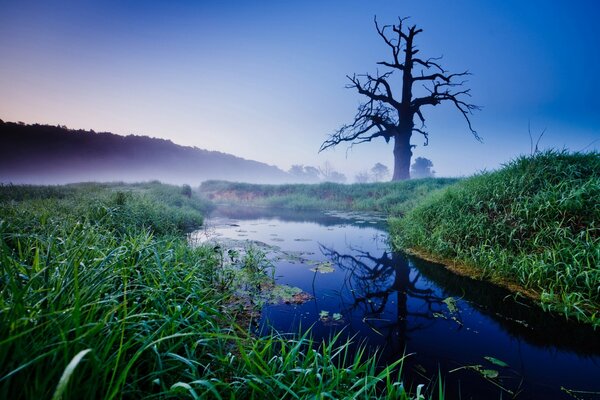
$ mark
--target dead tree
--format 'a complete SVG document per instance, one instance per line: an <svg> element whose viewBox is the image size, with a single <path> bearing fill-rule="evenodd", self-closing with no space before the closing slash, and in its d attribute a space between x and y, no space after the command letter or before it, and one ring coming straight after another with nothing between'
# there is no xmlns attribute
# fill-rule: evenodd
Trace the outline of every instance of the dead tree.
<svg viewBox="0 0 600 400"><path fill-rule="evenodd" d="M387 141L394 140L394 166L393 181L408 179L412 154L411 137L414 131L424 136L424 145L428 144L429 134L426 130L423 110L424 106L434 106L446 102L454 106L465 118L469 129L477 140L482 140L471 125L470 114L479 107L463 100L470 97L470 89L464 89L465 78L470 72L448 73L439 63L441 57L424 59L416 56L419 52L414 43L415 37L423 31L415 26L404 28L405 19L399 18L398 25L387 25L380 27L375 17L375 26L378 33L393 54L391 60L376 63L389 71L382 73L347 76L350 82L346 87L366 97L366 101L360 105L352 123L344 125L329 137L321 146L319 152L347 141L351 145L368 142L380 137ZM400 97L396 93L397 85L392 80L394 73L401 74ZM413 97L416 85L422 85L427 94L421 97ZM415 126L415 115L420 120L420 126Z"/></svg>

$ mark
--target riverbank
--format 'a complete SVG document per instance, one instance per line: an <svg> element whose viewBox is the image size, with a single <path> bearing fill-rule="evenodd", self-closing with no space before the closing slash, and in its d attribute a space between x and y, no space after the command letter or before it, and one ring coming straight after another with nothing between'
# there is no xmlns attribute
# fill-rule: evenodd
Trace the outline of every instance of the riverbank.
<svg viewBox="0 0 600 400"><path fill-rule="evenodd" d="M0 386L0 398L120 398L124 397L197 398L308 398L319 394L337 398L355 396L371 398L409 398L399 378L401 359L380 370L377 355L368 356L362 349L358 354L349 352L349 343L333 339L324 343L312 343L309 332L299 337L274 335L261 338L252 337L247 327L238 325L237 312L229 301L235 294L223 269L224 259L234 257L225 250L214 246L189 247L185 232L201 224L205 212L210 206L185 187L149 183L145 184L84 184L48 187L0 186ZM256 261L245 258L240 264L256 268ZM438 390L432 381L429 391Z"/></svg>
<svg viewBox="0 0 600 400"><path fill-rule="evenodd" d="M481 174L464 180L430 197L400 219L391 219L390 226L392 241L396 247L427 255L431 258L462 264L473 270L482 278L514 284L532 294L545 310L560 313L598 327L600 323L600 205L600 153L574 154L563 152L545 152L532 157L521 157L511 162L499 171Z"/></svg>
<svg viewBox="0 0 600 400"><path fill-rule="evenodd" d="M200 194L210 201L221 204L240 204L273 208L287 208L297 210L375 211L395 216L402 215L414 207L430 194L440 189L456 183L459 179L453 178L429 178L399 182L385 182L349 185L332 183L310 184L264 185L216 181L208 181L201 184L200 189Z"/></svg>

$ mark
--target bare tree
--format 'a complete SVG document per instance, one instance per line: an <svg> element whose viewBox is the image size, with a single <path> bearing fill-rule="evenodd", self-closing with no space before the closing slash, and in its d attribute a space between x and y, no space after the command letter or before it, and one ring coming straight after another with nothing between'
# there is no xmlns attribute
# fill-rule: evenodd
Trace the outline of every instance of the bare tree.
<svg viewBox="0 0 600 400"><path fill-rule="evenodd" d="M465 97L470 97L470 89L463 88L468 71L457 73L448 73L439 63L440 58L417 58L419 51L414 43L415 37L423 31L415 26L405 27L406 18L400 18L396 25L380 26L375 18L375 26L379 35L391 51L392 57L390 61L381 61L377 63L389 71L382 73L347 76L350 82L346 87L355 90L367 99L360 105L352 123L344 125L322 143L319 152L347 141L351 145L369 142L377 138L383 138L387 142L394 139L394 166L393 181L408 179L412 150L410 141L413 131L423 135L426 146L429 140L429 134L426 130L423 110L424 106L435 106L444 102L451 104L463 115L471 132L477 140L482 140L471 125L470 114L479 107L465 101ZM396 86L392 80L394 73L401 74L400 97L396 97ZM415 84L422 84L427 94L421 97L414 97ZM420 120L420 126L414 126L415 115Z"/></svg>
<svg viewBox="0 0 600 400"><path fill-rule="evenodd" d="M388 167L380 163L376 163L371 170L372 173L376 182L382 180L388 176L389 176L389 171Z"/></svg>
<svg viewBox="0 0 600 400"><path fill-rule="evenodd" d="M355 183L368 183L371 179L371 177L368 171L363 171L356 174L354 179Z"/></svg>
<svg viewBox="0 0 600 400"><path fill-rule="evenodd" d="M295 164L297 165L292 165L288 172L292 176L296 179L301 182L310 182L308 183L318 182L320 173L316 167L311 166L307 166L299 164Z"/></svg>
<svg viewBox="0 0 600 400"><path fill-rule="evenodd" d="M335 170L333 166L327 160L323 165L323 166L319 168L319 172L324 182L344 183L347 179L345 175Z"/></svg>

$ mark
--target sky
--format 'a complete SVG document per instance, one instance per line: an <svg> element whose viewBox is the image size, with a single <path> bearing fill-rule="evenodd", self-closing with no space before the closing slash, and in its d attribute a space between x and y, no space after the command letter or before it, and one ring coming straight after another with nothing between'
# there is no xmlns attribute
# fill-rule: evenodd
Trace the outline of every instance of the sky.
<svg viewBox="0 0 600 400"><path fill-rule="evenodd" d="M327 161L350 178L379 162L393 167L392 145L382 140L350 148L344 144L318 154L321 143L342 124L351 122L362 97L346 87L348 75L378 71L377 62L391 58L388 49L374 29L373 16L385 25L397 22L397 17L410 17L408 22L423 29L416 42L423 58L443 55L442 63L449 72L470 71L471 102L483 107L470 118L484 143L475 141L461 115L447 104L424 109L431 141L425 147L419 134L413 134L414 157L429 157L438 176L462 176L497 168L518 155L530 153L529 130L535 139L544 131L539 147L576 150L600 150L600 2L595 0L413 1L396 0L210 1L0 1L0 120L62 125L72 128L165 138L179 144L226 152L274 165L286 170L293 164L321 166Z"/></svg>

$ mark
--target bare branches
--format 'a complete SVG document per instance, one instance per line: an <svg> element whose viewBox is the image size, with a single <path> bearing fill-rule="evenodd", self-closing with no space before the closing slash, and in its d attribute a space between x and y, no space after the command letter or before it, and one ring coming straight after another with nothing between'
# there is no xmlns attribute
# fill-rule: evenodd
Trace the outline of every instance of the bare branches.
<svg viewBox="0 0 600 400"><path fill-rule="evenodd" d="M407 179L410 158L413 153L401 149L411 149L410 138L415 132L424 136L426 146L429 141L429 133L426 129L424 113L422 107L430 105L434 106L446 102L454 106L464 117L470 131L478 141L482 140L471 124L470 117L479 107L467 101L470 96L470 90L462 88L470 72L448 73L440 63L441 57L424 58L416 56L419 52L414 43L414 38L423 31L415 25L407 27L405 18L399 18L397 24L381 26L375 17L374 22L377 33L391 51L392 58L376 63L389 69L387 73L372 75L368 74L347 76L349 80L347 88L356 90L366 100L359 107L352 123L344 125L329 137L321 146L319 152L343 142L347 142L351 145L367 142L380 137L388 141L393 138L397 147L395 151L395 168L394 179ZM428 95L421 97L413 97L413 86L415 82L422 83ZM415 118L421 123L420 127L415 127Z"/></svg>
<svg viewBox="0 0 600 400"><path fill-rule="evenodd" d="M394 135L397 122L395 120L393 116L395 110L384 104L372 100L368 102L360 105L352 123L344 125L329 137L320 147L319 152L343 142L349 142L353 144L365 143L379 137L383 137L388 142Z"/></svg>
<svg viewBox="0 0 600 400"><path fill-rule="evenodd" d="M435 106L446 101L452 103L455 107L462 114L466 121L470 131L477 140L481 142L481 138L473 128L470 119L471 116L475 110L480 110L479 106L467 102L462 99L465 97L471 97L470 89L456 90L464 85L467 81L454 81L458 78L470 75L468 71L446 75L443 73L436 73L429 75L413 78L413 81L430 81L433 85L433 89L424 85L425 89L429 91L430 95L424 97L416 98L411 101L411 109L420 119L423 125L425 121L422 112L421 107L427 105ZM426 135L426 143L428 139Z"/></svg>
<svg viewBox="0 0 600 400"><path fill-rule="evenodd" d="M391 39L386 35L385 30L390 28L390 25L386 25L380 28L375 15L374 21L378 34L391 49L392 51L394 63L381 62L377 64L382 64L392 68L396 68L403 71L403 66L400 62L398 57L400 53L402 45L401 39L403 38L401 30L403 20L401 18L398 24L400 33L396 39ZM396 27L394 25L394 32Z"/></svg>
<svg viewBox="0 0 600 400"><path fill-rule="evenodd" d="M372 101L382 102L388 104L396 109L400 108L400 103L393 98L391 87L387 81L387 79L393 72L389 72L383 75L374 77L368 74L360 75L346 76L352 84L345 87L350 88L354 88L359 92L357 93L367 96ZM362 84L360 77L366 78L366 82ZM384 90L381 89L383 86Z"/></svg>
<svg viewBox="0 0 600 400"><path fill-rule="evenodd" d="M351 83L345 87L355 89L359 93L367 97L368 101L360 105L352 123L344 125L328 138L321 146L319 152L343 142L349 142L353 145L372 141L374 138L382 137L388 142L395 134L398 122L397 118L398 110L402 105L394 99L391 86L388 81L393 72L389 72L382 75L372 76L368 74L347 76Z"/></svg>
<svg viewBox="0 0 600 400"><path fill-rule="evenodd" d="M412 61L415 64L421 65L427 69L434 68L438 69L441 73L445 73L446 71L436 62L442 59L441 55L440 57L433 57L426 60L425 61L419 58L413 58Z"/></svg>

